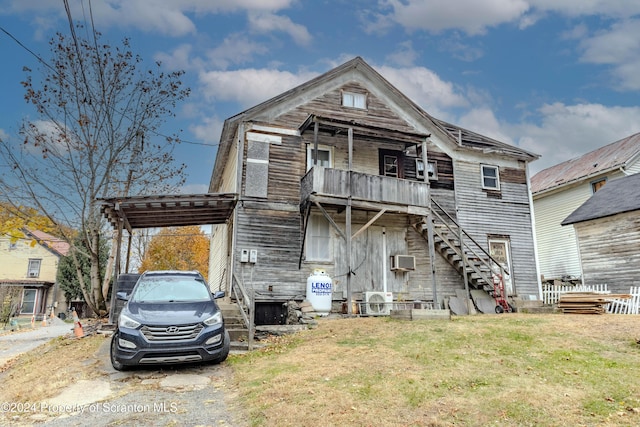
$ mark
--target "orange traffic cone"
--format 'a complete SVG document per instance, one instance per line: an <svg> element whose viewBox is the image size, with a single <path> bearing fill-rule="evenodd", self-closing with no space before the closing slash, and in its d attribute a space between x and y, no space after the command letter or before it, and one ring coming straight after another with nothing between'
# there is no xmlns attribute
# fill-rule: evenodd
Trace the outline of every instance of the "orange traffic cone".
<svg viewBox="0 0 640 427"><path fill-rule="evenodd" d="M48 325L47 322L47 318L45 314L43 314L42 322L41 326L44 327L46 327Z"/></svg>
<svg viewBox="0 0 640 427"><path fill-rule="evenodd" d="M34 328L35 326L35 315L32 315L31 322L31 327Z"/></svg>
<svg viewBox="0 0 640 427"><path fill-rule="evenodd" d="M74 328L74 335L79 338L83 337L84 335L83 329L76 312L74 308L73 312Z"/></svg>

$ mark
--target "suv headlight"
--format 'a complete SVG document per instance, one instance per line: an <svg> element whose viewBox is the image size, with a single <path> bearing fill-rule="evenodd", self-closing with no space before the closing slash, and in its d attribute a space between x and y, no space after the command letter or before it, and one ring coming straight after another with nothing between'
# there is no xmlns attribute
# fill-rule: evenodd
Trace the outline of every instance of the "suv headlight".
<svg viewBox="0 0 640 427"><path fill-rule="evenodd" d="M141 323L125 315L120 314L118 325L120 328L124 328L135 329L142 325L141 324Z"/></svg>
<svg viewBox="0 0 640 427"><path fill-rule="evenodd" d="M212 326L217 324L221 324L223 320L222 315L220 311L218 311L218 312L209 318L205 320L204 321L203 323L208 326Z"/></svg>

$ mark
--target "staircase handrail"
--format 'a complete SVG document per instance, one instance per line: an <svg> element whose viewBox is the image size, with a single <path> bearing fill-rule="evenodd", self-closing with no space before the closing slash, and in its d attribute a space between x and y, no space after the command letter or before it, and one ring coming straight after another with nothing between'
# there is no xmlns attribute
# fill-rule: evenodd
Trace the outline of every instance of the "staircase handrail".
<svg viewBox="0 0 640 427"><path fill-rule="evenodd" d="M243 320L248 329L248 350L251 351L253 346L254 336L254 322L255 302L253 297L252 299L243 285L234 274L231 288L231 294L240 308L240 312Z"/></svg>
<svg viewBox="0 0 640 427"><path fill-rule="evenodd" d="M483 254L499 268L501 277L509 276L509 273L504 269L500 263L496 260L471 236L465 231L445 209L432 198L431 197L431 202L437 206L444 214L458 229L468 239L478 248L483 252ZM481 255L476 252L472 246L463 241L460 241L461 248L466 248L473 253L473 254L493 271L494 269L491 263L485 261ZM433 209L430 211L455 235L457 231L450 226L448 222L444 220L440 214ZM465 263L468 262L463 249L462 254Z"/></svg>

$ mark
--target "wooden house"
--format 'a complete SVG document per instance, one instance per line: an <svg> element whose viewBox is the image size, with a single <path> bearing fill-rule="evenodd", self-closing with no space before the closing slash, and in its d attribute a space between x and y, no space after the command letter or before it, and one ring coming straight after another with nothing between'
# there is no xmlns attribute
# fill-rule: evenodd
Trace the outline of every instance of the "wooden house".
<svg viewBox="0 0 640 427"><path fill-rule="evenodd" d="M594 285L607 284L610 291L614 293L628 293L631 286L640 286L640 173L612 181L602 188L562 221L562 225L575 230L582 267L583 280L586 285Z"/></svg>
<svg viewBox="0 0 640 427"><path fill-rule="evenodd" d="M499 282L505 297L539 298L540 292L533 240L532 217L527 170L536 155L432 117L394 87L362 59L358 57L314 79L225 120L209 189L210 193L237 195L237 203L228 222L214 226L209 277L213 285L252 299L256 306L257 323L277 321L283 301L305 299L307 278L319 268L332 278L332 298L338 310L344 301L365 301L377 292L394 301L428 301L441 308L451 296L476 288L491 293ZM347 311L351 311L353 304L345 304Z"/></svg>
<svg viewBox="0 0 640 427"><path fill-rule="evenodd" d="M585 202L606 183L640 171L640 132L597 149L581 156L540 171L531 178L531 187L533 198L538 256L540 272L545 280L581 279L583 275L576 235L573 227L563 227L561 224L564 219Z"/></svg>
<svg viewBox="0 0 640 427"><path fill-rule="evenodd" d="M41 231L35 230L23 230L24 238L13 240L7 236L0 237L0 292L3 297L15 297L11 302L16 306L11 309L18 315L27 317L49 315L53 306L57 305L58 311L66 309L64 294L58 287L56 277L59 259L70 251L68 243ZM11 296L8 292L9 288L13 288L18 294ZM7 298L6 302L12 298Z"/></svg>

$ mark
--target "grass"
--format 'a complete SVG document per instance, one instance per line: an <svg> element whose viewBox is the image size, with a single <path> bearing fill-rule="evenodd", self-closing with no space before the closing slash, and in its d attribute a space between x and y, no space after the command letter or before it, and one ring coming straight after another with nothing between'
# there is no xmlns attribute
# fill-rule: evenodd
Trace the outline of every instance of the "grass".
<svg viewBox="0 0 640 427"><path fill-rule="evenodd" d="M638 316L606 315L534 315L512 314L455 317L450 321L403 321L386 318L319 319L318 328L289 336L273 338L265 348L247 354L230 356L226 363L233 370L233 385L228 397L234 399L233 407L241 408L250 426L493 426L625 426L640 425L640 324ZM35 402L54 396L70 384L82 379L104 378L103 361L95 355L106 338L94 336L81 339L57 338L0 368L0 401Z"/></svg>
<svg viewBox="0 0 640 427"><path fill-rule="evenodd" d="M640 335L637 317L605 315L601 316L508 314L456 317L451 321L401 321L388 318L367 318L332 320L320 320L319 328L281 339L266 349L230 359L252 426L348 425L369 426L475 426L498 425L527 426L619 426L640 425L640 346L636 342Z"/></svg>

